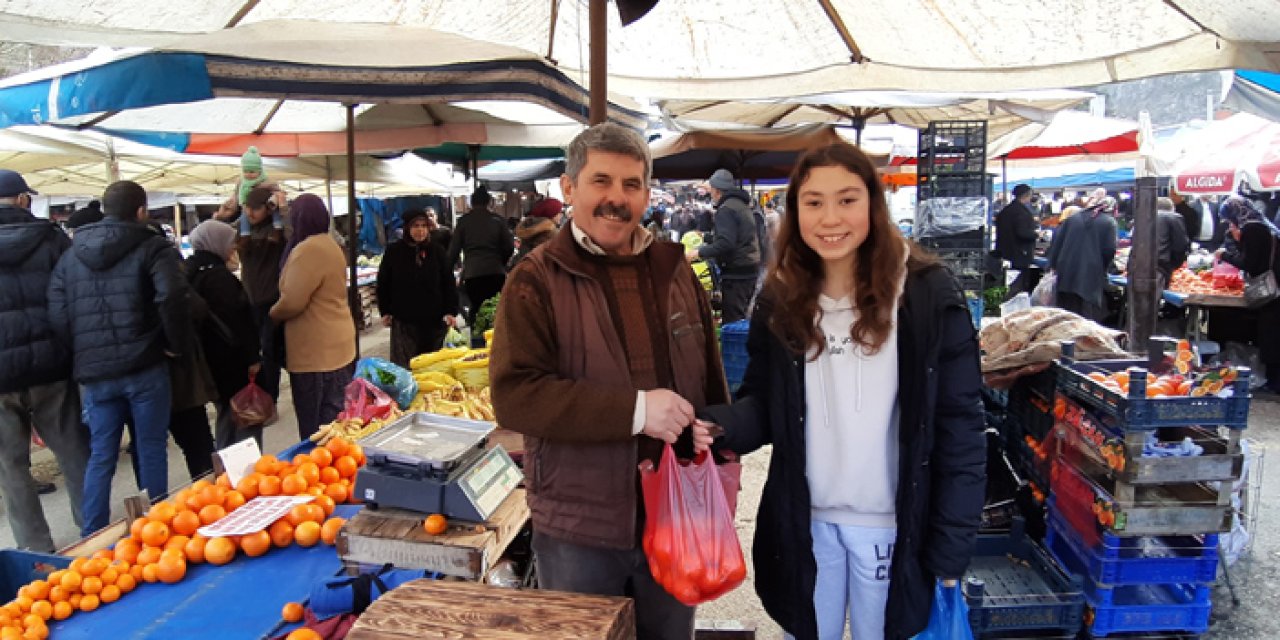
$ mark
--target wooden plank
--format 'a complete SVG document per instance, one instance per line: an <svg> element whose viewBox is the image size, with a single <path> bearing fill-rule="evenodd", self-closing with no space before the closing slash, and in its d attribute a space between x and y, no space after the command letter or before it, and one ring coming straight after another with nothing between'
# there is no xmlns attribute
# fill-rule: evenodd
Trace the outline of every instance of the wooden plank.
<svg viewBox="0 0 1280 640"><path fill-rule="evenodd" d="M599 596L539 590L516 590L466 582L415 580L387 593L374 602L357 621L347 636L351 640L467 639L508 640L588 639L625 640L635 637L634 603L628 598Z"/></svg>
<svg viewBox="0 0 1280 640"><path fill-rule="evenodd" d="M362 510L343 527L336 544L339 555L345 562L380 565L389 562L400 568L423 569L471 580L480 580L501 556L530 518L524 490L516 489L498 508L490 520L483 523L452 522L449 530L438 536L428 535L422 527L424 513L388 508Z"/></svg>

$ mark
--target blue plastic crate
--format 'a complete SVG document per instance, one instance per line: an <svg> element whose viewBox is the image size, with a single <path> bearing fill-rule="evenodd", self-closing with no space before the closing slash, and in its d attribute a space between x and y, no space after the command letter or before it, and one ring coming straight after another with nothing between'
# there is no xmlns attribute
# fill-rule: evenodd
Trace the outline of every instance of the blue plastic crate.
<svg viewBox="0 0 1280 640"><path fill-rule="evenodd" d="M1234 395L1228 398L1210 397L1147 398L1145 361L1109 361L1077 362L1065 358L1054 365L1059 390L1090 408L1095 409L1116 419L1117 427L1129 430L1150 430L1167 426L1224 426L1240 429L1247 427L1250 401L1249 381L1250 375L1248 368L1239 369L1239 378L1231 385ZM1141 374L1133 374L1128 397L1116 392L1087 377L1088 373L1096 371L1108 374L1127 370L1133 368L1139 369Z"/></svg>
<svg viewBox="0 0 1280 640"><path fill-rule="evenodd" d="M746 343L749 327L749 320L742 320L724 325L721 329L721 351L726 377L731 391L736 391L741 384L744 376L748 360Z"/></svg>
<svg viewBox="0 0 1280 640"><path fill-rule="evenodd" d="M981 321L983 317L985 301L980 297L975 298L967 298L968 307L975 327L981 327Z"/></svg>
<svg viewBox="0 0 1280 640"><path fill-rule="evenodd" d="M971 628L976 636L985 637L1013 632L1055 631L1068 634L1075 634L1082 624L1083 602L1080 580L1069 578L1050 560L1048 555L1025 534L1024 522L1017 518L1010 533L998 535L979 535L975 551L963 583Z"/></svg>
<svg viewBox="0 0 1280 640"><path fill-rule="evenodd" d="M1183 536L1157 537L1153 536L1123 537L1105 534L1097 548L1087 548L1079 535L1064 521L1051 511L1048 518L1048 526L1044 544L1054 554L1070 554L1081 561L1081 565L1089 578L1097 584L1113 586L1178 583L1191 584L1207 584L1215 581L1218 567L1217 534L1210 534L1203 537Z"/></svg>
<svg viewBox="0 0 1280 640"><path fill-rule="evenodd" d="M60 555L39 553L18 549L1 549L0 554L0 600L8 601L16 597L19 588L35 580L44 578L52 571L68 567L72 558Z"/></svg>

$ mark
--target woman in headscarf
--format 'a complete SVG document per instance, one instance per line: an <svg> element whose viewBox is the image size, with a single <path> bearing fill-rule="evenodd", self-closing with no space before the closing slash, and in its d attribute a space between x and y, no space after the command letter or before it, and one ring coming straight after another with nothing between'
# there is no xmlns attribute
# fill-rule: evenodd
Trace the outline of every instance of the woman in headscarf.
<svg viewBox="0 0 1280 640"><path fill-rule="evenodd" d="M447 326L453 326L457 318L459 303L456 281L447 260L447 250L431 240L431 221L427 210L411 209L403 214L405 232L402 239L389 245L380 264L377 280L377 301L383 325L391 327L390 361L407 368L413 356L441 349Z"/></svg>
<svg viewBox="0 0 1280 640"><path fill-rule="evenodd" d="M280 298L270 310L271 320L284 325L286 349L286 368L289 372L300 438L305 440L318 430L320 425L332 421L342 409L345 389L354 374L355 344L355 323L347 299L346 261L342 250L329 233L330 216L321 199L313 194L302 194L291 204L290 217L293 234L283 253L280 283Z"/></svg>
<svg viewBox="0 0 1280 640"><path fill-rule="evenodd" d="M1114 198L1107 196L1105 190L1098 189L1090 199L1086 208L1063 221L1053 238L1047 256L1049 271L1057 273L1056 297L1057 306L1099 323L1106 315L1105 297L1104 293L1107 283L1107 271L1116 253L1117 225L1115 220L1116 202Z"/></svg>
<svg viewBox="0 0 1280 640"><path fill-rule="evenodd" d="M508 269L514 269L516 264L535 249L553 238L557 231L557 227L551 219L540 217L535 217L531 215L523 219L516 228L515 234L519 242L519 248L508 264Z"/></svg>
<svg viewBox="0 0 1280 640"><path fill-rule="evenodd" d="M191 286L208 304L209 317L198 333L217 390L215 438L216 448L221 449L253 436L262 447L262 424L238 426L230 406L231 398L254 379L261 367L259 331L254 318L252 306L242 285L228 267L235 260L236 230L231 224L217 220L208 220L197 226L189 236L194 253L186 262L186 274Z"/></svg>
<svg viewBox="0 0 1280 640"><path fill-rule="evenodd" d="M1256 277L1271 269L1280 279L1280 260L1276 260L1280 245L1277 240L1278 230L1263 214L1263 205L1236 195L1223 202L1219 211L1220 219L1229 223L1223 246L1219 251L1222 260L1241 269L1246 277ZM1273 301L1253 311L1256 318L1251 333L1260 352L1260 360L1265 365L1268 390L1280 394L1280 300Z"/></svg>

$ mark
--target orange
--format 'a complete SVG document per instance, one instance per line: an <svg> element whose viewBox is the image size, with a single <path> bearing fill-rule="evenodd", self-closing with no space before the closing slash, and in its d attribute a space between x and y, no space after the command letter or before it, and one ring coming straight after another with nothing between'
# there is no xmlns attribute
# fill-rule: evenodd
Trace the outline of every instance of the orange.
<svg viewBox="0 0 1280 640"><path fill-rule="evenodd" d="M185 561L185 554L183 549L179 548L170 548L162 551L159 562L163 562L166 558L173 559L180 559Z"/></svg>
<svg viewBox="0 0 1280 640"><path fill-rule="evenodd" d="M114 586L118 588L121 594L129 593L131 591L137 586L137 581L131 574L122 574L118 579L116 584Z"/></svg>
<svg viewBox="0 0 1280 640"><path fill-rule="evenodd" d="M304 609L301 604L294 602L288 602L283 607L281 616L284 621L292 623L301 621L304 616Z"/></svg>
<svg viewBox="0 0 1280 640"><path fill-rule="evenodd" d="M318 497L323 494L323 489L319 484L308 487L304 494L313 496Z"/></svg>
<svg viewBox="0 0 1280 640"><path fill-rule="evenodd" d="M331 451L324 447L317 447L309 453L309 455L312 461L321 469L330 465L333 461L335 457Z"/></svg>
<svg viewBox="0 0 1280 640"><path fill-rule="evenodd" d="M125 539L118 542L115 546L115 555L118 560L123 560L131 564L136 561L141 546L129 539Z"/></svg>
<svg viewBox="0 0 1280 640"><path fill-rule="evenodd" d="M352 443L349 448L348 455L352 457L358 466L363 466L367 460L360 444Z"/></svg>
<svg viewBox="0 0 1280 640"><path fill-rule="evenodd" d="M82 576L76 571L68 571L61 577L60 586L65 590L72 593L78 592L79 589L82 582Z"/></svg>
<svg viewBox="0 0 1280 640"><path fill-rule="evenodd" d="M282 495L293 496L305 493L308 487L308 482L302 476L295 473L287 476L283 479L281 486Z"/></svg>
<svg viewBox="0 0 1280 640"><path fill-rule="evenodd" d="M308 505L295 505L288 513L285 518L292 525L296 528L300 523L310 520L310 511L304 507Z"/></svg>
<svg viewBox="0 0 1280 640"><path fill-rule="evenodd" d="M278 477L272 476L265 476L259 481L258 490L260 496L273 496L280 495L281 491L281 481Z"/></svg>
<svg viewBox="0 0 1280 640"><path fill-rule="evenodd" d="M122 594L121 589L115 585L107 585L99 595L100 601L104 604L111 603L117 601Z"/></svg>
<svg viewBox="0 0 1280 640"><path fill-rule="evenodd" d="M93 553L92 556L93 559L103 559L109 562L114 560L114 553L112 549L102 549Z"/></svg>
<svg viewBox="0 0 1280 640"><path fill-rule="evenodd" d="M335 459L346 454L349 448L349 444L344 438L338 437L330 440L324 447L332 454Z"/></svg>
<svg viewBox="0 0 1280 640"><path fill-rule="evenodd" d="M225 496L226 489L215 485L211 485L201 490L200 496L206 505L221 505Z"/></svg>
<svg viewBox="0 0 1280 640"><path fill-rule="evenodd" d="M339 532L345 523L345 519L338 517L328 519L324 522L321 528L321 538L324 543L330 545L334 545Z"/></svg>
<svg viewBox="0 0 1280 640"><path fill-rule="evenodd" d="M358 468L356 461L350 456L341 456L335 460L333 465L338 471L341 477L346 478L354 477Z"/></svg>
<svg viewBox="0 0 1280 640"><path fill-rule="evenodd" d="M170 536L170 529L166 524L155 521L150 521L143 527L141 536L143 543L150 546L159 547L163 546Z"/></svg>
<svg viewBox="0 0 1280 640"><path fill-rule="evenodd" d="M305 453L298 453L292 458L291 463L295 468L305 463L310 461L310 456Z"/></svg>
<svg viewBox="0 0 1280 640"><path fill-rule="evenodd" d="M112 585L118 580L120 573L115 567L109 567L99 576L101 579L104 585Z"/></svg>
<svg viewBox="0 0 1280 640"><path fill-rule="evenodd" d="M149 583L154 583L158 581L158 564L148 564L143 567L143 581Z"/></svg>
<svg viewBox="0 0 1280 640"><path fill-rule="evenodd" d="M59 585L62 577L68 570L59 569L52 572L46 577L46 581L51 587L55 587ZM0 626L3 626L3 618L0 616ZM0 608L0 612L2 612L2 608Z"/></svg>
<svg viewBox="0 0 1280 640"><path fill-rule="evenodd" d="M308 485L313 485L319 483L320 479L320 467L314 462L308 461L298 466L296 473L306 481Z"/></svg>
<svg viewBox="0 0 1280 640"><path fill-rule="evenodd" d="M156 571L157 577L161 582L168 584L176 583L182 580L185 575L187 567L185 559L181 557L165 557L156 565L157 569Z"/></svg>
<svg viewBox="0 0 1280 640"><path fill-rule="evenodd" d="M98 608L100 601L96 595L86 595L81 598L79 605L79 609L84 612L89 612Z"/></svg>
<svg viewBox="0 0 1280 640"><path fill-rule="evenodd" d="M44 619L34 613L30 613L22 619L22 625L28 630L46 625Z"/></svg>
<svg viewBox="0 0 1280 640"><path fill-rule="evenodd" d="M224 565L230 562L234 559L236 552L236 546L232 541L224 537L216 537L207 541L204 548L204 552L205 560L211 564L218 565Z"/></svg>
<svg viewBox="0 0 1280 640"><path fill-rule="evenodd" d="M222 505L226 512L230 513L244 505L247 501L246 497L237 490L231 490L226 493Z"/></svg>
<svg viewBox="0 0 1280 640"><path fill-rule="evenodd" d="M100 577L94 576L89 576L84 578L81 587L81 592L86 595L95 595L101 592L104 585Z"/></svg>
<svg viewBox="0 0 1280 640"><path fill-rule="evenodd" d="M39 617L43 621L49 620L52 616L52 611L53 605L46 600L36 600L32 606L31 613Z"/></svg>
<svg viewBox="0 0 1280 640"><path fill-rule="evenodd" d="M48 600L56 604L56 603L64 601L68 599L70 595L70 592L59 585L51 588L49 593ZM0 613L0 623L2 623L4 614ZM2 608L0 612L4 611Z"/></svg>
<svg viewBox="0 0 1280 640"><path fill-rule="evenodd" d="M270 534L265 530L242 536L239 542L240 547L247 556L252 557L257 557L265 554L272 547L272 540Z"/></svg>
<svg viewBox="0 0 1280 640"><path fill-rule="evenodd" d="M214 523L226 516L226 511L220 504L214 503L209 503L199 511L199 517L202 523L206 525Z"/></svg>
<svg viewBox="0 0 1280 640"><path fill-rule="evenodd" d="M254 466L254 471L264 474L270 474L274 473L278 461L274 455L262 455Z"/></svg>
<svg viewBox="0 0 1280 640"><path fill-rule="evenodd" d="M82 567L91 559L88 557L77 557L70 562L68 569L72 571L81 572Z"/></svg>
<svg viewBox="0 0 1280 640"><path fill-rule="evenodd" d="M203 563L205 559L204 549L208 539L198 535L188 540L183 550L187 560L192 563Z"/></svg>
<svg viewBox="0 0 1280 640"><path fill-rule="evenodd" d="M171 526L174 533L185 536L189 536L195 533L202 523L197 513L189 510L185 510L175 515L172 522Z"/></svg>
<svg viewBox="0 0 1280 640"><path fill-rule="evenodd" d="M0 630L0 640L22 640L23 632L17 628L13 627L5 627Z"/></svg>
<svg viewBox="0 0 1280 640"><path fill-rule="evenodd" d="M159 547L149 547L144 547L137 557L137 564L144 565L153 564L159 560L163 551L163 549Z"/></svg>
<svg viewBox="0 0 1280 640"><path fill-rule="evenodd" d="M304 627L291 632L286 638L286 640L322 640L322 636L313 630Z"/></svg>
<svg viewBox="0 0 1280 640"><path fill-rule="evenodd" d="M177 508L180 511L186 508L185 505L187 500L196 492L190 487L180 490L173 494L170 500Z"/></svg>
<svg viewBox="0 0 1280 640"><path fill-rule="evenodd" d="M206 479L202 479L192 483L191 489L196 492L201 492L208 487L213 486L213 483L212 483Z"/></svg>
<svg viewBox="0 0 1280 640"><path fill-rule="evenodd" d="M241 479L236 486L236 491L247 501L254 499L258 494L258 481L260 476L255 476L252 474Z"/></svg>
<svg viewBox="0 0 1280 640"><path fill-rule="evenodd" d="M151 507L147 515L151 520L163 523L167 525L170 523L177 512L176 506L168 502L158 502Z"/></svg>
<svg viewBox="0 0 1280 640"><path fill-rule="evenodd" d="M201 508L207 504L202 495L201 492L192 490L184 502L186 509L191 511L198 512Z"/></svg>
<svg viewBox="0 0 1280 640"><path fill-rule="evenodd" d="M228 489L232 488L228 474L224 472L218 475L215 482L215 485Z"/></svg>
<svg viewBox="0 0 1280 640"><path fill-rule="evenodd" d="M439 535L444 533L448 527L447 519L442 514L430 514L424 521L424 531L430 535Z"/></svg>
<svg viewBox="0 0 1280 640"><path fill-rule="evenodd" d="M27 591L28 595L35 600L41 600L47 598L50 590L50 584L43 580L36 580L23 587Z"/></svg>
<svg viewBox="0 0 1280 640"><path fill-rule="evenodd" d="M314 546L320 540L321 528L320 524L313 521L308 520L297 525L294 532L295 541L299 546L306 547Z"/></svg>
<svg viewBox="0 0 1280 640"><path fill-rule="evenodd" d="M330 466L324 466L320 471L320 482L326 485L330 485L339 481L341 477L337 469ZM323 450L327 452L327 449L319 449L316 451Z"/></svg>
<svg viewBox="0 0 1280 640"><path fill-rule="evenodd" d="M69 602L61 601L53 604L52 614L52 618L59 621L70 617L73 612L73 609Z"/></svg>
<svg viewBox="0 0 1280 640"><path fill-rule="evenodd" d="M74 609L79 610L81 601L83 597L81 594L77 593L72 595L68 598L68 602L72 607Z"/></svg>
<svg viewBox="0 0 1280 640"><path fill-rule="evenodd" d="M133 521L130 526L130 533L133 538L141 540L141 531L145 524L149 522L148 518L144 517L140 517Z"/></svg>
<svg viewBox="0 0 1280 640"><path fill-rule="evenodd" d="M130 569L129 574L133 579L136 584L144 581L144 565L140 564L135 564Z"/></svg>
<svg viewBox="0 0 1280 640"><path fill-rule="evenodd" d="M185 548L185 546L190 539L189 536L183 535L175 535L168 540L163 548L164 551L176 549L176 550L181 551Z"/></svg>
<svg viewBox="0 0 1280 640"><path fill-rule="evenodd" d="M343 503L349 498L347 486L343 484L329 484L325 489L324 495L331 499L334 503L339 504Z"/></svg>
<svg viewBox="0 0 1280 640"><path fill-rule="evenodd" d="M324 518L330 517L336 508L336 501L331 497L327 495L318 495L312 504L318 506L322 509Z"/></svg>
<svg viewBox="0 0 1280 640"><path fill-rule="evenodd" d="M84 576L96 576L101 574L109 565L109 561L101 559L91 559L82 566L80 573Z"/></svg>
<svg viewBox="0 0 1280 640"><path fill-rule="evenodd" d="M289 546L293 541L294 527L286 518L282 518L271 525L268 530L269 535L274 545L281 548Z"/></svg>

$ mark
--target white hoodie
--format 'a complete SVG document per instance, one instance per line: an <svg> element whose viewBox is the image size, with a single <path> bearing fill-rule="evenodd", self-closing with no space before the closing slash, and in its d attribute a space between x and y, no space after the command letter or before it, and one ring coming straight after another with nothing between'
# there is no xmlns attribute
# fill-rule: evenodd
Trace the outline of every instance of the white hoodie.
<svg viewBox="0 0 1280 640"><path fill-rule="evenodd" d="M806 401L805 429L808 479L813 519L825 522L866 527L895 527L895 502L898 479L898 357L896 316L890 333L878 352L872 355L851 340L850 331L857 315L850 297L836 301L822 294L818 299L822 315L818 325L828 342L818 359L806 363L805 375Z"/></svg>

